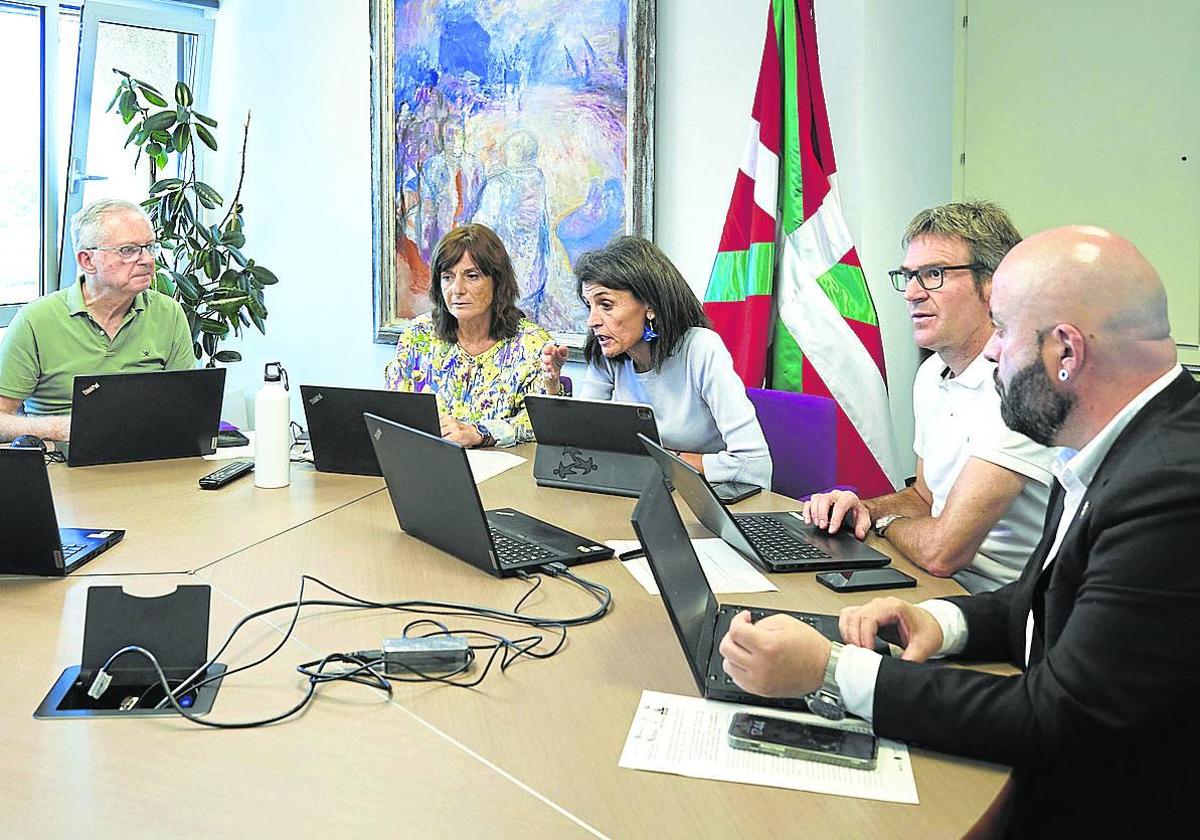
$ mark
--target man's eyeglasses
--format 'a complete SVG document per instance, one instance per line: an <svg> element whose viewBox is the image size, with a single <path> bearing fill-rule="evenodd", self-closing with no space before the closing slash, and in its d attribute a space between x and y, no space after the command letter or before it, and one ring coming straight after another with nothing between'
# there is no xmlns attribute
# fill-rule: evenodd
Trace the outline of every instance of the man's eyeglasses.
<svg viewBox="0 0 1200 840"><path fill-rule="evenodd" d="M943 286L945 272L959 270L986 270L985 266L978 264L968 264L966 265L940 266L931 266L919 268L914 270L898 269L887 272L896 291L905 291L909 281L916 279L919 285L927 291L933 291L939 289Z"/></svg>
<svg viewBox="0 0 1200 840"><path fill-rule="evenodd" d="M157 259L161 253L161 246L159 242L155 241L143 245L137 244L128 244L117 246L95 246L84 250L96 250L113 252L124 262L134 262L139 258L142 250L146 251L152 258Z"/></svg>

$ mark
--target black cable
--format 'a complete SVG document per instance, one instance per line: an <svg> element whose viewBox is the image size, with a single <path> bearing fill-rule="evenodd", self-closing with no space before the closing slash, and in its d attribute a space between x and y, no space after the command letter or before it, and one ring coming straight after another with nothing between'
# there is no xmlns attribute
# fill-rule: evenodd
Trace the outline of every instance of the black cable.
<svg viewBox="0 0 1200 840"><path fill-rule="evenodd" d="M537 659L556 654L565 642L567 627L592 623L605 615L612 604L611 592L602 585L576 576L560 564L553 564L555 568L543 567L550 575L565 577L590 593L599 602L599 607L589 614L562 619L541 618L520 614L516 611L540 584L540 579L534 577L535 582L511 612L482 606L425 600L376 602L344 592L314 576L302 575L300 588L296 600L252 611L237 622L213 656L154 707L162 708L166 701L177 707L174 696L184 691L195 691L209 683L259 665L274 655L286 645L298 620L301 609L306 606L324 606L355 609L387 609L428 614L468 615L508 623L522 624L534 627L559 629L562 635L550 654L539 654L531 649L542 639L510 656L507 646L501 664L502 671L523 654ZM242 627L253 619L287 608L294 609L291 621L279 643L268 653L255 661L193 683L196 678L206 673L226 650ZM320 599L304 601L304 590L309 580L347 599L343 601ZM485 664L485 676L499 650L498 646ZM422 678L445 682L444 678L421 674ZM451 680L449 684L464 685Z"/></svg>

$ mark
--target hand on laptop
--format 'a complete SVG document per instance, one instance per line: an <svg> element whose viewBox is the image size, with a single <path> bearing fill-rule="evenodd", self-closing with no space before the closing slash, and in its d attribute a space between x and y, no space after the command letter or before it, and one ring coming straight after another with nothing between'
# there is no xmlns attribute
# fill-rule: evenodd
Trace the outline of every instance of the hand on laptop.
<svg viewBox="0 0 1200 840"><path fill-rule="evenodd" d="M866 506L855 493L843 490L834 490L828 493L813 494L804 504L802 514L805 522L835 534L844 523L853 526L854 536L860 540L865 539L871 527L871 516Z"/></svg>
<svg viewBox="0 0 1200 840"><path fill-rule="evenodd" d="M844 608L839 614L839 628L845 643L871 648L881 627L893 626L897 628L904 652L901 658L908 661L923 662L941 651L944 638L941 626L929 611L894 597L875 599L862 606Z"/></svg>
<svg viewBox="0 0 1200 840"><path fill-rule="evenodd" d="M477 428L473 425L461 422L454 418L447 415L439 414L441 437L468 448L478 446L483 442L483 437Z"/></svg>
<svg viewBox="0 0 1200 840"><path fill-rule="evenodd" d="M562 369L567 359L569 347L557 345L549 341L542 349L541 360L542 377L546 385L547 391L550 395L559 395L561 388L560 378Z"/></svg>
<svg viewBox="0 0 1200 840"><path fill-rule="evenodd" d="M831 652L831 643L814 628L790 616L775 613L753 624L749 612L744 611L733 617L729 630L721 642L719 649L724 658L723 669L739 687L754 694L767 697L802 697L816 690L823 681L825 668Z"/></svg>

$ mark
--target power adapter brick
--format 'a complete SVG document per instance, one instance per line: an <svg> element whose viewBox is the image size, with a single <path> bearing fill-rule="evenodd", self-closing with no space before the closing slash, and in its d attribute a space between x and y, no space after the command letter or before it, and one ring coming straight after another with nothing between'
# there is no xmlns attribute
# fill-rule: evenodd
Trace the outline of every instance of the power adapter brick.
<svg viewBox="0 0 1200 840"><path fill-rule="evenodd" d="M460 671L470 662L471 651L467 640L462 637L438 635L426 637L404 637L383 639L382 656L385 674L396 676L405 676L414 673L440 673Z"/></svg>

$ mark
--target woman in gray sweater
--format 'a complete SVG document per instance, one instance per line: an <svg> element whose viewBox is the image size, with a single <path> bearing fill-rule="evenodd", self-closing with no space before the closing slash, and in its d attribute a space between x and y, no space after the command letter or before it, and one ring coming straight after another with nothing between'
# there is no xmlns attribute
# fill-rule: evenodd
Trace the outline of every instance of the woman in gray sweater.
<svg viewBox="0 0 1200 840"><path fill-rule="evenodd" d="M701 305L677 269L653 243L639 237L622 236L601 249L581 255L575 267L579 293L589 308L589 333L584 353L589 366L576 392L578 397L650 404L654 409L663 446L678 451L683 459L702 472L711 483L726 481L743 482L770 489L772 468L769 452L755 413L721 338L713 331ZM567 350L549 343L543 350L542 365L548 393L559 393L561 370Z"/></svg>

